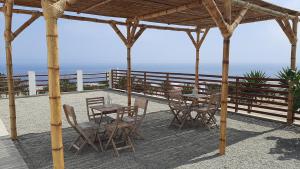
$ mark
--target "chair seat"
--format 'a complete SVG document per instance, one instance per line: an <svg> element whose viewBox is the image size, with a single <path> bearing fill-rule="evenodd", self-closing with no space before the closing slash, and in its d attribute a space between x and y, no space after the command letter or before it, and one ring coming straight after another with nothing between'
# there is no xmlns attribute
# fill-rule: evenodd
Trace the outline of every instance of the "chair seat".
<svg viewBox="0 0 300 169"><path fill-rule="evenodd" d="M135 122L135 117L126 116L125 118L124 116L122 120L125 122L130 123L134 123ZM142 119L142 116L137 116L137 119L136 120L139 121Z"/></svg>
<svg viewBox="0 0 300 169"><path fill-rule="evenodd" d="M118 128L131 128L132 126L133 125L126 122L119 122L118 124ZM106 130L110 131L115 129L116 125L114 121L113 123L109 124L106 124L105 126Z"/></svg>
<svg viewBox="0 0 300 169"><path fill-rule="evenodd" d="M115 120L115 119L109 116L103 116L101 120L101 123L105 122L110 123ZM97 118L93 119L94 120L98 123L99 123L100 119L100 117L95 117Z"/></svg>
<svg viewBox="0 0 300 169"><path fill-rule="evenodd" d="M92 128L96 129L100 126L94 122L82 122L84 123L79 123L78 126L83 129L87 129Z"/></svg>

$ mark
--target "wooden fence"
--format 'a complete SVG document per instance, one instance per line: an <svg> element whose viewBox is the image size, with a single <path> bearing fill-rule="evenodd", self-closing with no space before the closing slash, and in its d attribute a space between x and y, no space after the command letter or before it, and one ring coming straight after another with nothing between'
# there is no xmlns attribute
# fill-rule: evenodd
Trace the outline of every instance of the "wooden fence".
<svg viewBox="0 0 300 169"><path fill-rule="evenodd" d="M287 102L288 94L288 86L282 85L280 83L280 79L273 78L259 79L252 79L236 76L229 76L229 86L228 107L230 111L241 113L245 113L258 116L263 115L263 117L269 117L277 120L286 121L288 106ZM171 88L182 88L183 93L191 93L194 86L195 76L194 74L182 73L156 72L136 71L132 71L132 83L133 91L139 93L164 98L166 91ZM221 82L222 76L216 75L199 74L199 92L205 94L209 92L220 92ZM117 89L126 90L127 83L126 76L126 70L112 70L112 80L113 88ZM251 83L249 80L263 81L266 83ZM299 112L295 112L295 119L300 120Z"/></svg>

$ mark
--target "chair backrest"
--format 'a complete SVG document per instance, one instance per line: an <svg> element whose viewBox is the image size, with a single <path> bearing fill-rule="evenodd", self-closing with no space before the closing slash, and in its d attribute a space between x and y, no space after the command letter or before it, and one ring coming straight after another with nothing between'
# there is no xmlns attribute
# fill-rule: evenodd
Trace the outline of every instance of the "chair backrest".
<svg viewBox="0 0 300 169"><path fill-rule="evenodd" d="M143 112L143 114L141 115L145 116L147 111L148 104L148 100L146 98L138 97L135 99L134 106L138 107L137 108L137 113L139 113L140 108Z"/></svg>
<svg viewBox="0 0 300 169"><path fill-rule="evenodd" d="M68 123L74 128L76 128L77 124L78 125L75 112L74 109L75 108L69 105L64 104L63 106L64 112L66 116Z"/></svg>
<svg viewBox="0 0 300 169"><path fill-rule="evenodd" d="M172 89L174 90L169 90L168 92L168 96L169 106L171 109L182 110L184 109L185 102L182 96L182 90L178 89Z"/></svg>
<svg viewBox="0 0 300 169"><path fill-rule="evenodd" d="M212 109L216 110L220 107L221 101L221 95L220 93L217 93L210 95L208 107L208 109Z"/></svg>
<svg viewBox="0 0 300 169"><path fill-rule="evenodd" d="M105 100L104 97L94 97L92 98L86 98L86 101L87 113L89 121L91 121L91 118L93 118L93 116L90 109L91 106L103 105L105 104Z"/></svg>

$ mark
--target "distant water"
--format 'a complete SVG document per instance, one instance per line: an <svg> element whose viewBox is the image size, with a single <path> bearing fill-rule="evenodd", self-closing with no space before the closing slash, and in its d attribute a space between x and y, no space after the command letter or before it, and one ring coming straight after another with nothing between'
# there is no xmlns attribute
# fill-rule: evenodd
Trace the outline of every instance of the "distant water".
<svg viewBox="0 0 300 169"><path fill-rule="evenodd" d="M252 70L260 70L265 72L268 76L272 77L276 76L277 72L283 68L289 66L286 64L231 64L229 70L229 75L242 75ZM190 73L194 73L194 64L132 64L132 70L148 71L171 72ZM112 65L106 64L108 65L62 65L60 68L61 74L68 73L74 73L80 69L84 72L91 73L108 71L112 68L117 69L126 69L126 65ZM38 73L47 73L47 65L36 65L38 66L30 65L14 65L14 74L26 74L30 70L35 71ZM199 71L200 74L214 74L221 75L222 70L222 66L217 64L200 64ZM5 67L1 66L0 72L5 72Z"/></svg>

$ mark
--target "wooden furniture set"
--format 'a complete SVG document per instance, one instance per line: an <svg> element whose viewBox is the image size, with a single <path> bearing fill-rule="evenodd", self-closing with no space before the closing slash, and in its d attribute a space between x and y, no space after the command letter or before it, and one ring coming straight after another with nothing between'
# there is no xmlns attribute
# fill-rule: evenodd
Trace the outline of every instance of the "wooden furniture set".
<svg viewBox="0 0 300 169"><path fill-rule="evenodd" d="M78 133L78 137L71 145L69 149L75 148L77 150L76 155L80 152L85 145L90 144L96 151L100 151L95 144L96 140L98 142L101 150L102 151L106 150L108 147L112 146L113 149L116 156L119 156L119 150L130 149L134 152L134 147L132 139L134 137L138 137L143 138L141 133L139 129L146 115L148 100L144 98L136 98L135 101L134 106L124 106L116 104L105 104L104 97L97 97L93 98L86 98L87 112L89 122L81 123L77 123L76 116L75 112L73 107L68 105L63 105L64 111L68 122L74 130ZM105 146L102 145L105 140L106 142ZM123 144L123 146L118 146Z"/></svg>
<svg viewBox="0 0 300 169"><path fill-rule="evenodd" d="M193 125L198 125L198 124L206 126L210 129L214 127L218 127L217 122L215 116L216 112L220 109L220 94L218 93L208 95L200 94L182 94L182 91L178 89L169 90L168 95L168 101L171 112L174 116L171 122L170 126L176 126L182 129L186 124Z"/></svg>

